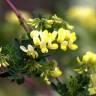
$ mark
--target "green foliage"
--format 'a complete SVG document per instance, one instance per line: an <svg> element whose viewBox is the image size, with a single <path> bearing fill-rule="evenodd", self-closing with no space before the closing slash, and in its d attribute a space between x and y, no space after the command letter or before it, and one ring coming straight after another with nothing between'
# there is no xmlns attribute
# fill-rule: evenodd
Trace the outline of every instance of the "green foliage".
<svg viewBox="0 0 96 96"><path fill-rule="evenodd" d="M62 96L89 96L88 87L90 79L89 76L88 76L85 74L76 74L78 75L73 77L72 75L66 83L63 82L63 85L59 80L57 84L58 85L53 85L53 86L58 93Z"/></svg>

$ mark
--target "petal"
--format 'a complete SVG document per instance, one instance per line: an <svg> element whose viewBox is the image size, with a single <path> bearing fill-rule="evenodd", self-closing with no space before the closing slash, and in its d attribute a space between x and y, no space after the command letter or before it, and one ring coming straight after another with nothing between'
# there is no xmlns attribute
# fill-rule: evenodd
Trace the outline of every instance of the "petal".
<svg viewBox="0 0 96 96"><path fill-rule="evenodd" d="M67 50L67 46L62 44L61 45L61 49L65 51Z"/></svg>
<svg viewBox="0 0 96 96"><path fill-rule="evenodd" d="M38 56L38 54L36 50L35 53L36 59Z"/></svg>
<svg viewBox="0 0 96 96"><path fill-rule="evenodd" d="M41 51L43 53L48 53L48 49L45 47L46 48L42 48Z"/></svg>
<svg viewBox="0 0 96 96"><path fill-rule="evenodd" d="M33 46L29 44L28 47L28 51L34 51L34 50Z"/></svg>
<svg viewBox="0 0 96 96"><path fill-rule="evenodd" d="M39 32L37 30L33 30L32 32L31 30L30 37L32 38L36 36L39 36Z"/></svg>
<svg viewBox="0 0 96 96"><path fill-rule="evenodd" d="M78 49L78 46L75 44L69 44L69 48L72 50L74 50Z"/></svg>
<svg viewBox="0 0 96 96"><path fill-rule="evenodd" d="M58 44L54 43L52 44L48 44L49 49L54 49L52 50L58 49Z"/></svg>
<svg viewBox="0 0 96 96"><path fill-rule="evenodd" d="M26 47L25 47L21 45L20 48L22 51L27 52L27 51Z"/></svg>

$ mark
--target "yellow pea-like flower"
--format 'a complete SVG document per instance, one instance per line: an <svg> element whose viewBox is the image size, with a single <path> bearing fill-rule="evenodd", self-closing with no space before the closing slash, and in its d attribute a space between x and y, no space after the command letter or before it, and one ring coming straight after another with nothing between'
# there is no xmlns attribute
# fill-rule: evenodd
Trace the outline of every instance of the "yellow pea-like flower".
<svg viewBox="0 0 96 96"><path fill-rule="evenodd" d="M88 52L83 56L82 61L84 64L91 63L92 64L96 64L96 54L95 54L91 52Z"/></svg>
<svg viewBox="0 0 96 96"><path fill-rule="evenodd" d="M34 50L33 46L29 44L28 47L29 48L23 47L25 46L20 46L20 48L23 52L28 53L26 54L33 57L33 59L34 59L38 57L38 55L37 51Z"/></svg>
<svg viewBox="0 0 96 96"><path fill-rule="evenodd" d="M82 58L82 60L80 60L79 56L77 59L78 63L83 64L96 64L96 54L92 52L89 51L87 52L86 53Z"/></svg>
<svg viewBox="0 0 96 96"><path fill-rule="evenodd" d="M35 45L39 45L40 44L40 40L39 36L40 34L37 30L33 30L30 34L31 39L32 38Z"/></svg>
<svg viewBox="0 0 96 96"><path fill-rule="evenodd" d="M82 61L85 65L87 63L91 60L90 59L88 55L84 55Z"/></svg>
<svg viewBox="0 0 96 96"><path fill-rule="evenodd" d="M46 48L41 48L41 52L44 53L48 53L48 49L45 47Z"/></svg>
<svg viewBox="0 0 96 96"><path fill-rule="evenodd" d="M59 46L57 45L60 45L60 49L64 50L65 52L67 49L68 48L72 50L75 50L79 47L75 44L73 44L76 39L76 35L75 32L70 33L72 32L70 30L66 30L63 28L59 28L58 31L53 31L52 33L47 30L42 31L34 30L30 33L30 35L33 40L34 45L39 46L41 50L42 53L47 53L48 51L48 49L58 49Z"/></svg>
<svg viewBox="0 0 96 96"><path fill-rule="evenodd" d="M70 36L70 41L73 42L76 40L76 33L74 32L72 32Z"/></svg>
<svg viewBox="0 0 96 96"><path fill-rule="evenodd" d="M48 41L52 41L51 42L55 40L57 35L57 31L53 31L51 34L49 31L48 37Z"/></svg>
<svg viewBox="0 0 96 96"><path fill-rule="evenodd" d="M71 36L70 30L65 30L65 34L66 32L65 36L65 40L70 40Z"/></svg>
<svg viewBox="0 0 96 96"><path fill-rule="evenodd" d="M37 30L33 30L32 32L31 30L30 37L33 39L36 35L36 37L39 36L39 32Z"/></svg>
<svg viewBox="0 0 96 96"><path fill-rule="evenodd" d="M65 51L67 50L68 42L69 41L65 41L62 43L61 44L60 48Z"/></svg>
<svg viewBox="0 0 96 96"><path fill-rule="evenodd" d="M79 47L75 44L69 44L69 48L72 50L75 50Z"/></svg>
<svg viewBox="0 0 96 96"><path fill-rule="evenodd" d="M58 34L57 41L58 43L62 43L64 41L66 33L64 29L65 28L61 28L58 30Z"/></svg>
<svg viewBox="0 0 96 96"><path fill-rule="evenodd" d="M48 30L44 30L43 32L40 32L40 37L41 41L43 41L47 43L48 41Z"/></svg>
<svg viewBox="0 0 96 96"><path fill-rule="evenodd" d="M58 44L54 43L50 44L48 44L48 48L51 49L58 49Z"/></svg>
<svg viewBox="0 0 96 96"><path fill-rule="evenodd" d="M35 37L33 40L34 44L36 45L40 45L40 41L39 37Z"/></svg>
<svg viewBox="0 0 96 96"><path fill-rule="evenodd" d="M65 51L67 50L67 46L62 44L61 45L61 49Z"/></svg>
<svg viewBox="0 0 96 96"><path fill-rule="evenodd" d="M42 53L48 53L48 48L47 50L46 42L42 41L40 44L40 48Z"/></svg>
<svg viewBox="0 0 96 96"><path fill-rule="evenodd" d="M62 75L62 71L57 67L54 67L56 68L52 71L50 71L50 74L51 76L56 78Z"/></svg>

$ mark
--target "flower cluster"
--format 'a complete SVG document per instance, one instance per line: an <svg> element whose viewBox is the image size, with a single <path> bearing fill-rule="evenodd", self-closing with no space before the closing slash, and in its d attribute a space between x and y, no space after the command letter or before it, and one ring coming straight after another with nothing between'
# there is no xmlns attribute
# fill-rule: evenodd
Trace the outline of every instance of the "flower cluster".
<svg viewBox="0 0 96 96"><path fill-rule="evenodd" d="M60 77L62 75L62 71L60 69L57 65L57 62L54 60L50 61L49 61L47 65L46 63L46 67L42 66L41 68L45 67L44 68L43 71L40 76L44 79L44 80L49 86L51 83L49 77L56 78Z"/></svg>
<svg viewBox="0 0 96 96"><path fill-rule="evenodd" d="M51 84L50 79L49 81L49 77L57 78L61 76L62 75L62 71L56 66L54 69L49 71L49 73L47 70L47 73L43 73L42 72L41 77L43 77L45 82L49 85Z"/></svg>
<svg viewBox="0 0 96 96"><path fill-rule="evenodd" d="M42 53L48 53L49 49L53 50L60 49L66 51L68 49L75 50L79 47L74 43L76 40L76 36L75 32L72 32L72 30L73 26L69 25L69 24L64 22L64 20L60 18L55 15L53 16L49 19L44 18L38 19L40 18L30 19L29 18L28 24L32 26L33 30L30 32L30 36L32 40L32 44L29 44L27 50L24 46L20 46L20 49L26 53L28 54L26 55L32 56L34 59L38 57L38 55L37 51L35 51L34 47L37 48L39 48L40 49Z"/></svg>
<svg viewBox="0 0 96 96"><path fill-rule="evenodd" d="M54 50L59 48L60 46L60 50L61 49L65 51L69 48L69 49L74 50L75 50L79 47L75 44L74 43L75 39L76 41L76 36L75 32L70 33L72 32L69 30L67 30L63 28L59 28L57 31L49 32L48 31L48 30L41 31L35 30L33 30L30 34L30 35L33 40L35 46L39 46L41 50L42 53L47 53L48 51L48 49L53 49Z"/></svg>
<svg viewBox="0 0 96 96"><path fill-rule="evenodd" d="M79 56L77 59L80 64L96 64L96 54L92 52L90 52L90 51L86 53L82 58L82 60L80 60Z"/></svg>

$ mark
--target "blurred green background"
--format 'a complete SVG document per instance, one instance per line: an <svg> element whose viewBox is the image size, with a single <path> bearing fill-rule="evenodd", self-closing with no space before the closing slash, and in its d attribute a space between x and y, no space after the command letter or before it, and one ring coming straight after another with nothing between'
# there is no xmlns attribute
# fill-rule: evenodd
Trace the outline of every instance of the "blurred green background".
<svg viewBox="0 0 96 96"><path fill-rule="evenodd" d="M84 54L85 52L89 50L95 52L96 52L96 10L96 0L26 0L11 0L14 4L22 13L26 18L32 17L36 17L40 14L45 15L43 16L48 16L56 14L61 17L65 19L63 20L70 22L68 23L74 26L74 31L76 32L77 36L77 43L79 47L80 48L76 51L72 52L70 51L61 53L63 52L60 51L55 53L57 54L53 56L57 60L60 66L64 72L64 79L68 78L68 76L74 74L72 71L72 67L76 66L76 56ZM54 92L51 88L46 87L46 85L44 85L40 84L38 80L30 79L26 80L25 84L21 85L17 85L17 84L8 80L1 78L0 79L0 96L59 96L58 94ZM24 38L26 33L25 32L21 26L20 26L17 18L10 8L6 3L5 0L0 0L0 46L3 46L10 42L15 38ZM60 58L57 57L59 56Z"/></svg>

